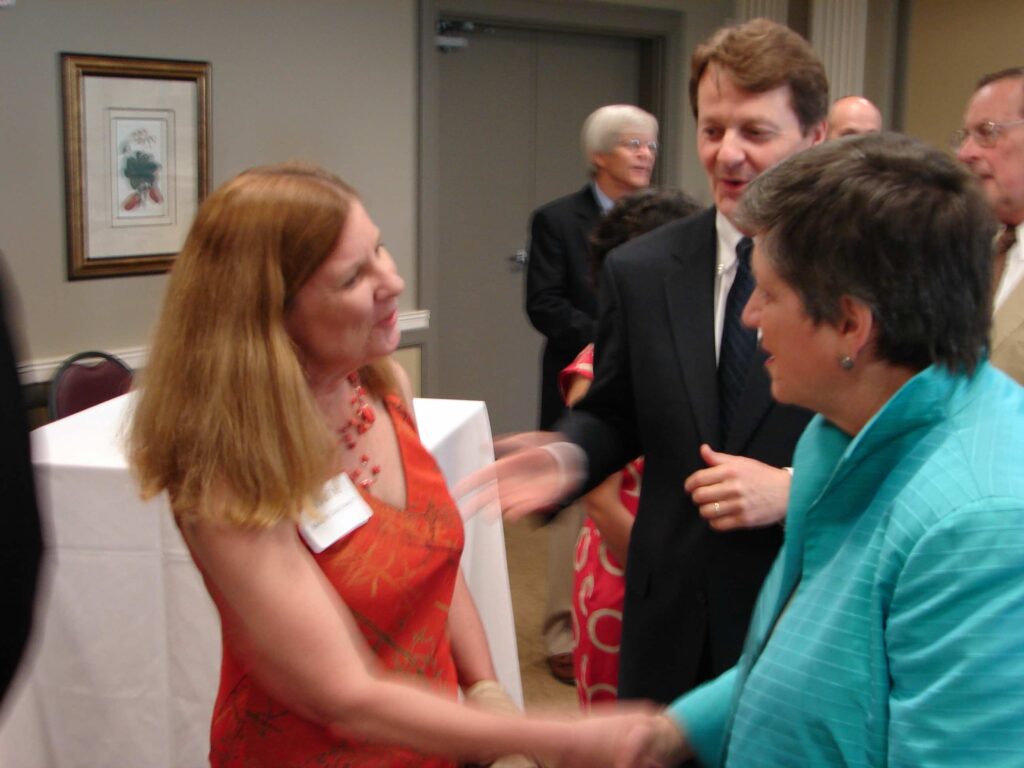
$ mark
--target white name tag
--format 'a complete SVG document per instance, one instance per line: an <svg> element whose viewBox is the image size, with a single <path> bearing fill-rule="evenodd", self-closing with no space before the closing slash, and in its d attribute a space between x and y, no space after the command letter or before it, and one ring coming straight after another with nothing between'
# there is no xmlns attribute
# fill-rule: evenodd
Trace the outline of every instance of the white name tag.
<svg viewBox="0 0 1024 768"><path fill-rule="evenodd" d="M299 527L300 533L309 548L315 553L321 552L368 521L372 515L372 510L359 493L346 473L340 473L325 484L323 501L318 505L319 520L304 514Z"/></svg>

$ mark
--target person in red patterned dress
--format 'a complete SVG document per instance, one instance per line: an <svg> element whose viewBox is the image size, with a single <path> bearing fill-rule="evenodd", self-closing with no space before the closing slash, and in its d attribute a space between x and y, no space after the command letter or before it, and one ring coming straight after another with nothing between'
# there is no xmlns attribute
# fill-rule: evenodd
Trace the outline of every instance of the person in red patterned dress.
<svg viewBox="0 0 1024 768"><path fill-rule="evenodd" d="M625 567L630 533L638 504L644 461L640 456L583 498L587 517L578 536L574 556L574 585L572 610L574 639L573 665L580 705L585 709L598 702L615 700L618 680L618 654L621 635ZM605 256L614 248L630 239L671 221L696 213L700 207L690 197L676 190L648 189L622 197L597 224L591 236L592 254L592 277L596 283ZM589 343L560 375L559 384L564 398L570 406L584 396L593 378L594 345Z"/></svg>
<svg viewBox="0 0 1024 768"><path fill-rule="evenodd" d="M417 438L407 378L388 358L398 345L398 298L404 284L356 192L338 178L315 167L292 164L251 169L225 184L202 204L174 268L132 419L129 458L146 497L167 490L174 516L221 616L223 646L221 677L212 720L210 762L215 768L403 766L454 767L459 760L506 766L535 765L523 752L566 766L628 765L652 725L648 714L619 714L588 720L551 722L519 715L496 680L482 626L459 568L464 534L460 517L436 464ZM456 702L461 687L469 707Z"/></svg>

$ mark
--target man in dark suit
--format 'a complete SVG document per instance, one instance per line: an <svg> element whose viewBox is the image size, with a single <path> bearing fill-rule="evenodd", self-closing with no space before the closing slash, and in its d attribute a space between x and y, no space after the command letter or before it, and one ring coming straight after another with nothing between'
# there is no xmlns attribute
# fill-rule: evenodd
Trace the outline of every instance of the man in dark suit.
<svg viewBox="0 0 1024 768"><path fill-rule="evenodd" d="M607 105L596 110L586 118L581 133L581 146L591 171L591 179L581 190L544 205L533 213L526 287L526 311L534 327L547 338L542 356L540 429L550 429L565 407L558 386L558 374L593 340L596 326L597 301L590 278L589 236L600 215L624 194L648 187L657 153L658 123L652 115L632 105ZM543 632L549 667L557 680L572 682L572 628L571 624L572 552L583 514L574 506L561 514L548 529L548 591Z"/></svg>
<svg viewBox="0 0 1024 768"><path fill-rule="evenodd" d="M594 337L596 328L597 300L590 278L589 237L598 218L625 194L648 187L656 158L658 123L652 115L632 105L607 105L587 116L581 132L581 146L591 171L591 180L577 192L555 200L537 209L531 217L531 238L526 280L526 311L532 324L546 339L542 363L540 429L549 429L563 412L564 405L557 383L558 375Z"/></svg>
<svg viewBox="0 0 1024 768"><path fill-rule="evenodd" d="M824 68L804 38L782 26L762 19L720 30L693 53L689 93L697 122L697 150L710 184L715 206L704 213L663 227L634 240L609 255L603 276L594 383L585 398L554 427L562 434L531 436L535 447L515 451L494 465L501 503L511 518L591 488L636 455L646 456L642 490L628 555L619 688L620 698L647 698L664 703L730 667L738 659L757 591L780 543L790 476L786 467L809 413L774 403L753 332L739 325L739 313L750 292L749 242L730 220L747 183L776 162L825 139L828 98Z"/></svg>

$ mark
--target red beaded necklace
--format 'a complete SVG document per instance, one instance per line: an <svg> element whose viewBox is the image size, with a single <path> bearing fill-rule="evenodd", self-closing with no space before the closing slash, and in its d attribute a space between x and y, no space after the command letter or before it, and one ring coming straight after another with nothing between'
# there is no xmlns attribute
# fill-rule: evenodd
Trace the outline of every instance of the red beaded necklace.
<svg viewBox="0 0 1024 768"><path fill-rule="evenodd" d="M344 425L337 429L337 433L346 449L354 451L361 436L373 426L376 416L374 407L366 398L366 394L357 370L348 375L347 380L354 390L350 402L354 413ZM359 465L348 472L350 479L357 483L364 489L369 488L376 480L381 470L379 464L370 465L370 456L364 452L359 456Z"/></svg>

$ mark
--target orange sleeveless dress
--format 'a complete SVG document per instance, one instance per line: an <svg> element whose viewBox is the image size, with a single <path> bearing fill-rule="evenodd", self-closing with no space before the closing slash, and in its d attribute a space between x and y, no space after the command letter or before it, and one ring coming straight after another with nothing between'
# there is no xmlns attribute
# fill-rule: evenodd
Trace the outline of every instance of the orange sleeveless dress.
<svg viewBox="0 0 1024 768"><path fill-rule="evenodd" d="M454 701L457 696L457 678L447 630L447 619L463 545L462 522L435 461L421 443L405 407L397 396L390 395L384 400L396 430L407 487L407 508L401 511L361 490L373 513L369 521L314 558L352 613L368 644L384 667L419 679ZM224 635L220 686L212 718L210 764L216 768L351 768L374 766L452 768L456 762L398 747L369 744L359 739L333 737L324 727L296 715L265 693L239 660L231 626L222 622Z"/></svg>

